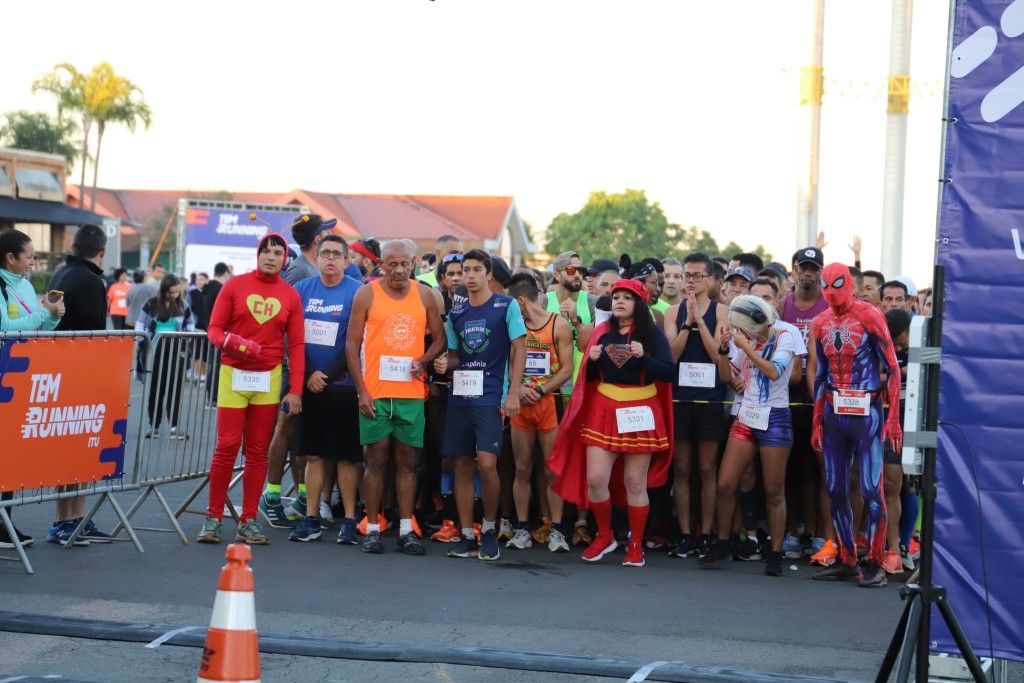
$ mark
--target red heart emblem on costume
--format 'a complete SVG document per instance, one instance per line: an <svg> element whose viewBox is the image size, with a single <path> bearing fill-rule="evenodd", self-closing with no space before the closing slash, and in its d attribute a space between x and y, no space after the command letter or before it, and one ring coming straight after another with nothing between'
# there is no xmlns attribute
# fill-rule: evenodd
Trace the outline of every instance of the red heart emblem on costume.
<svg viewBox="0 0 1024 683"><path fill-rule="evenodd" d="M633 356L630 346L623 344L611 344L606 346L604 350L612 361L620 368Z"/></svg>

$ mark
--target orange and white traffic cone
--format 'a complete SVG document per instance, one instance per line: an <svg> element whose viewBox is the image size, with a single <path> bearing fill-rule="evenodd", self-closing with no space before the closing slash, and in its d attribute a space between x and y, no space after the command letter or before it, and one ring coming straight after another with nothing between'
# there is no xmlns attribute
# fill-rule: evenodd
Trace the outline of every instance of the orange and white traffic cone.
<svg viewBox="0 0 1024 683"><path fill-rule="evenodd" d="M260 683L259 645L255 619L254 584L252 569L248 565L251 558L251 548L244 544L230 544L226 550L227 564L222 568L212 615L196 683L220 683L228 681L239 683Z"/></svg>

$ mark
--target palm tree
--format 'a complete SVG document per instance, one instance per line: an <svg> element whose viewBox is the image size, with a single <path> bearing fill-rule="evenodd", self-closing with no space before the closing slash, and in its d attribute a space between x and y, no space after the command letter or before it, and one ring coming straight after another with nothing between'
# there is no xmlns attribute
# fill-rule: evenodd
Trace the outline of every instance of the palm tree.
<svg viewBox="0 0 1024 683"><path fill-rule="evenodd" d="M86 105L86 77L69 63L60 63L50 73L46 74L32 84L32 93L43 91L54 95L57 100L58 123L63 123L65 115L69 113L80 115L83 134L81 158L82 168L79 190L79 206L82 207L84 194L86 162L88 158L88 138L92 121Z"/></svg>
<svg viewBox="0 0 1024 683"><path fill-rule="evenodd" d="M99 161L102 142L108 123L119 123L125 125L130 131L134 132L139 121L148 129L152 121L152 113L150 107L142 98L142 91L130 81L111 72L102 76L107 84L102 90L106 95L112 95L108 101L104 99L102 108L98 107L94 114L97 125L97 140L95 154L93 161L93 181L90 202L90 211L95 209Z"/></svg>

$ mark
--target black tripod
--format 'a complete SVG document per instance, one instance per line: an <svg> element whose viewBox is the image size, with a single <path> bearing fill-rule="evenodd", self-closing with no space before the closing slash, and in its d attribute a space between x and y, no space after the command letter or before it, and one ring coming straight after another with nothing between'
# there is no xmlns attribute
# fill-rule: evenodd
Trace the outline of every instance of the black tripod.
<svg viewBox="0 0 1024 683"><path fill-rule="evenodd" d="M933 442L923 450L921 552L920 556L918 582L901 587L900 596L906 603L876 679L876 683L886 683L899 654L899 662L896 680L900 683L908 682L911 660L916 656L916 683L927 683L929 668L929 648L932 604L937 607L956 642L959 650L975 680L982 683L987 679L947 599L946 589L932 583L935 502L936 496L936 449ZM924 434L937 435L939 376L939 365L937 359L928 365L926 376L926 405L924 418ZM928 336L928 346L938 348L941 342L944 286L944 266L936 266L934 272L932 316Z"/></svg>

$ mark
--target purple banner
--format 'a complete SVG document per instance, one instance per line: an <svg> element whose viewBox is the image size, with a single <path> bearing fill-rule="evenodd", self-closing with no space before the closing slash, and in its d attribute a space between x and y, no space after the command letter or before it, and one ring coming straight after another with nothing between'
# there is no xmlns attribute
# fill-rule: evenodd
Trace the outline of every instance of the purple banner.
<svg viewBox="0 0 1024 683"><path fill-rule="evenodd" d="M938 231L938 261L946 267L945 317L943 323L935 558L935 582L948 588L950 601L977 655L1024 660L1024 367L1024 250L1021 243L1024 227L1024 63L1024 0L965 0L956 4L944 170L945 185ZM956 646L937 611L933 611L933 650L956 652Z"/></svg>
<svg viewBox="0 0 1024 683"><path fill-rule="evenodd" d="M231 266L235 274L241 274L256 268L256 248L260 239L267 231L266 225L250 218L250 209L216 209L189 206L186 210L184 224L183 273L204 272L212 275L215 264L221 261ZM282 210L257 210L258 217L272 226L273 230L284 235L288 241L292 243L292 237L288 228L299 214L294 211L286 211L282 206Z"/></svg>

